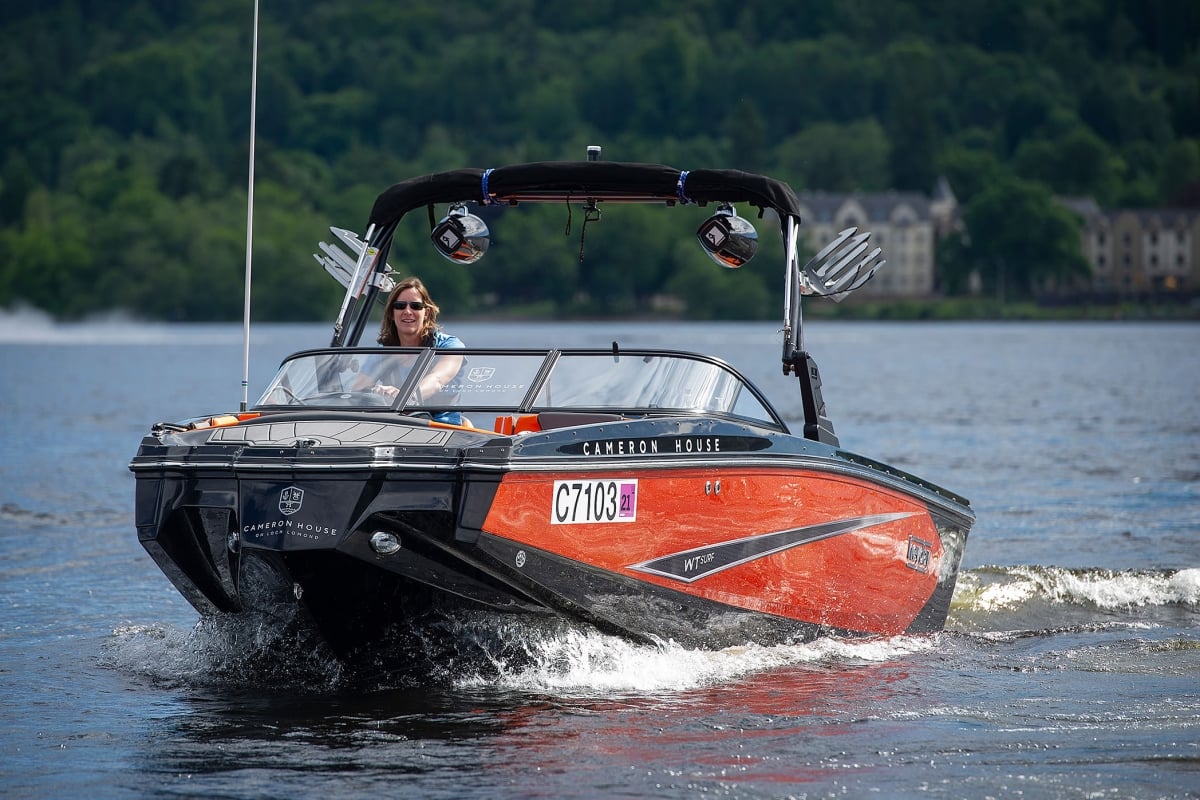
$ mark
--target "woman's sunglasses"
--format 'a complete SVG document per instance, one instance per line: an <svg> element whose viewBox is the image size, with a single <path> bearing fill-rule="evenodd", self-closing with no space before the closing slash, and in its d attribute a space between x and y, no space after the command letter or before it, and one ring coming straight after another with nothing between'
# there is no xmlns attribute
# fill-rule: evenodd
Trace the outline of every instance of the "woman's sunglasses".
<svg viewBox="0 0 1200 800"><path fill-rule="evenodd" d="M422 301L411 301L397 300L392 302L392 310L403 310L406 308L410 308L415 311L420 311L426 309L426 304Z"/></svg>

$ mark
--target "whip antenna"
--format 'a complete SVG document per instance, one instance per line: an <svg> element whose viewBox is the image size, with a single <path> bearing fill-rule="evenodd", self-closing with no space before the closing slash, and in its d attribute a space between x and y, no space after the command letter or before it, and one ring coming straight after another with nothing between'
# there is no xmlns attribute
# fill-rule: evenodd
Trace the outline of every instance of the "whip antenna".
<svg viewBox="0 0 1200 800"><path fill-rule="evenodd" d="M243 369L241 385L242 393L240 410L244 412L248 409L249 343L251 296L254 178L256 126L257 61L258 51L259 0L255 0L254 9L252 47L252 71L249 148L249 168L246 237L244 298Z"/></svg>

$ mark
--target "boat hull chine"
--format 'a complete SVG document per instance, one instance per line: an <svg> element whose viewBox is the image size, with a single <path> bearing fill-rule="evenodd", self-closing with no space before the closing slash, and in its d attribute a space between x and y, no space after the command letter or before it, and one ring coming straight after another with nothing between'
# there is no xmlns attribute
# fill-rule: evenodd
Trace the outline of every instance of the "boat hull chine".
<svg viewBox="0 0 1200 800"><path fill-rule="evenodd" d="M138 480L135 495L135 519L140 543L180 593L201 613L234 612L242 608L236 583L236 565L228 549L228 536L235 526L233 505L236 489L233 480L205 479L203 489L197 489L194 480L186 480L179 476L162 476Z"/></svg>
<svg viewBox="0 0 1200 800"><path fill-rule="evenodd" d="M478 539L478 547L501 565L505 565L538 595L546 606L568 616L583 619L604 632L647 643L673 642L691 647L714 648L753 642L767 644L808 640L824 633L837 633L817 625L757 612L687 594L592 567L550 552L542 551L502 537L485 534Z"/></svg>

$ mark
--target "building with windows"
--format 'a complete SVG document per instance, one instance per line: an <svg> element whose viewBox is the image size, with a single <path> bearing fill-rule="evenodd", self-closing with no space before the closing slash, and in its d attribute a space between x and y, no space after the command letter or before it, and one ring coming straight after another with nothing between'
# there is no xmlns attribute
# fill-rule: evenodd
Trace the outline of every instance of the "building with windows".
<svg viewBox="0 0 1200 800"><path fill-rule="evenodd" d="M860 193L799 193L802 224L801 231L813 253L818 251L849 226L871 231L871 244L882 248L887 265L855 294L859 297L925 297L938 293L939 285L935 264L936 242L957 223L957 203L947 183L942 179L932 197L912 192Z"/></svg>
<svg viewBox="0 0 1200 800"><path fill-rule="evenodd" d="M1091 201L1065 200L1066 204L1082 219L1082 249L1092 268L1091 290L1098 294L1123 296L1185 292L1195 293L1200 287L1200 211L1193 209L1129 209L1102 211Z"/></svg>
<svg viewBox="0 0 1200 800"><path fill-rule="evenodd" d="M803 236L814 253L848 227L872 231L871 243L882 248L887 265L855 295L859 297L929 297L940 292L935 256L938 241L961 224L957 202L945 179L940 180L932 196L908 192L864 193L799 192ZM1053 293L1122 297L1173 294L1197 294L1200 290L1200 209L1121 209L1104 212L1092 198L1058 198L1081 219L1081 248L1092 269L1091 279L1082 284L1060 287Z"/></svg>

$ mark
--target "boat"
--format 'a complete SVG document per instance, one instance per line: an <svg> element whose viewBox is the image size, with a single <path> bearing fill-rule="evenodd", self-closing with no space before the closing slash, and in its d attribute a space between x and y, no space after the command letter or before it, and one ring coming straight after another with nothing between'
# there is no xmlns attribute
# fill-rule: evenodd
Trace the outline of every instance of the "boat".
<svg viewBox="0 0 1200 800"><path fill-rule="evenodd" d="M802 344L802 298L842 298L866 282L885 262L866 234L848 228L802 265L799 202L786 182L735 170L681 170L662 165L603 161L596 150L585 160L455 170L401 181L377 196L364 235L337 228L315 260L347 288L329 345L286 357L255 405L152 426L129 465L136 478L135 522L139 541L173 585L203 615L239 614L252 606L257 577L268 573L338 654L352 656L428 615L454 610L575 622L638 642L705 648L804 641L819 636L890 636L943 630L973 515L968 500L929 481L842 448L826 411L817 364ZM501 226L507 208L550 202L591 221L615 204L650 203L688 225L712 208L695 233L699 244L722 268L738 268L757 251L757 230L736 208L754 207L784 242L782 379L798 393L804 421L793 430L763 392L728 362L710 355L605 342L592 349L403 348L360 345L370 319L396 279L388 258L398 224L412 212L428 212L431 243L447 260L467 265L487 255L491 226ZM447 359L460 359L454 376L433 393L416 388ZM363 389L385 372L400 390L393 399ZM437 421L448 410L461 414L461 424Z"/></svg>

